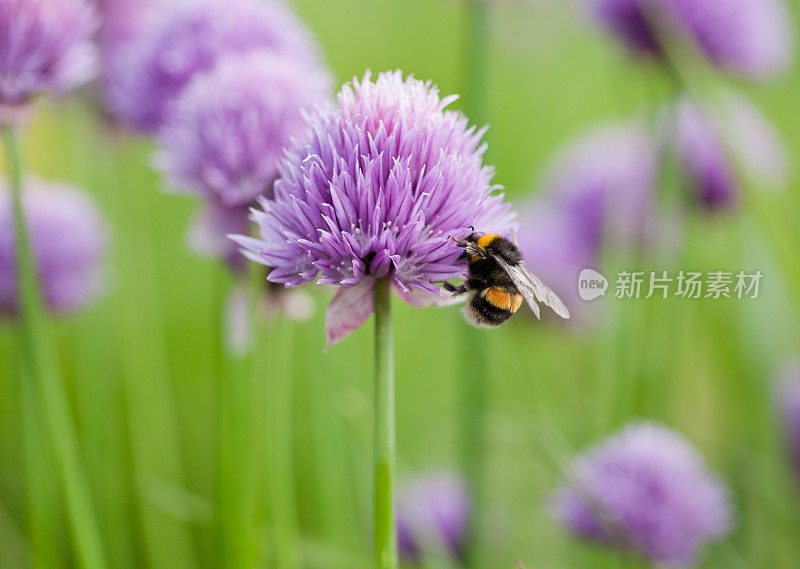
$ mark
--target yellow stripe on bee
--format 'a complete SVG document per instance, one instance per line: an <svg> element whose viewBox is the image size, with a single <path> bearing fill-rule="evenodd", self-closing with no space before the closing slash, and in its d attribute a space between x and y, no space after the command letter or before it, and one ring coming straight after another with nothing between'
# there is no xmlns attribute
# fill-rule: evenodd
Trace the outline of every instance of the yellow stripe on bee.
<svg viewBox="0 0 800 569"><path fill-rule="evenodd" d="M477 246L481 249L485 249L490 246L493 241L499 237L499 235L494 233L489 233L481 236L477 241Z"/></svg>
<svg viewBox="0 0 800 569"><path fill-rule="evenodd" d="M520 307L523 301L523 298L521 294L513 294L511 298L511 311L515 313Z"/></svg>
<svg viewBox="0 0 800 569"><path fill-rule="evenodd" d="M512 298L511 294L501 289L494 287L488 287L481 293L484 299L492 305L502 310L512 310Z"/></svg>

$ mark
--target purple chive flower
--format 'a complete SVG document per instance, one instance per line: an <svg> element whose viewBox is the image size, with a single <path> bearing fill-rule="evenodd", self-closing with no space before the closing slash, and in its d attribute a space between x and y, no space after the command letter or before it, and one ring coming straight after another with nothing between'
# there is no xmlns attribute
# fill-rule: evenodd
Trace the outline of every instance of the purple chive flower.
<svg viewBox="0 0 800 569"><path fill-rule="evenodd" d="M249 205L259 196L271 196L271 187L277 175L277 161L292 138L301 136L306 131L302 112L325 100L329 92L329 77L325 71L262 51L241 56L224 58L212 71L195 77L178 98L170 117L164 123L159 139L162 148L156 156L156 162L171 184L180 190L185 190L230 207Z"/></svg>
<svg viewBox="0 0 800 569"><path fill-rule="evenodd" d="M642 423L631 425L575 460L570 481L557 492L552 505L553 515L571 531L581 537L633 551L657 563L674 566L691 565L704 545L729 533L731 525L731 510L726 489L720 481L708 472L702 458L686 439L673 430L655 424Z"/></svg>
<svg viewBox="0 0 800 569"><path fill-rule="evenodd" d="M10 122L21 114L21 110L31 97L40 92L63 93L90 79L96 71L96 54L91 40L95 27L95 20L89 6L80 0L0 0L0 123Z"/></svg>
<svg viewBox="0 0 800 569"><path fill-rule="evenodd" d="M365 322L373 310L372 290L376 278L391 278L396 291L411 304L424 305L441 298L437 282L463 275L465 268L462 251L449 237L468 235L470 226L487 231L503 232L510 228L509 207L491 184L493 169L483 165L482 130L476 130L460 112L444 110L456 97L440 98L435 86L397 72L381 73L374 83L369 74L344 86L338 96L338 107L321 108L309 118L309 135L294 144L279 165L280 178L274 183L275 200L261 199L262 211L254 211L261 238L234 237L249 258L273 268L268 279L292 287L317 279L318 283L342 286L328 309L327 322L329 346Z"/></svg>
<svg viewBox="0 0 800 569"><path fill-rule="evenodd" d="M124 45L135 38L141 33L142 27L153 6L151 5L154 0L87 0L93 5L100 21L100 29L98 35L98 42L101 47L101 55L104 59L109 52L115 52L117 47Z"/></svg>
<svg viewBox="0 0 800 569"><path fill-rule="evenodd" d="M655 142L638 122L599 126L569 144L554 159L544 179L542 193L522 209L518 239L528 267L543 279L571 306L580 307L582 303L577 294L578 273L584 268L597 266L603 246L629 249L648 244L655 220L654 205L658 162Z"/></svg>
<svg viewBox="0 0 800 569"><path fill-rule="evenodd" d="M660 56L663 48L651 24L656 21L665 28L662 33L676 32L685 35L716 65L729 72L755 78L767 77L783 71L792 63L796 39L784 0L592 0L594 14L635 53Z"/></svg>
<svg viewBox="0 0 800 569"><path fill-rule="evenodd" d="M227 238L228 234L249 234L248 208L260 196L271 197L273 183L277 175L277 161L293 138L301 136L306 131L302 111L323 102L328 95L330 83L328 74L320 68L283 58L266 51L258 51L239 57L225 57L209 72L198 74L182 92L160 133L160 149L156 156L156 163L176 189L200 195L209 201L190 231L190 243L197 252L225 258L234 269L241 269L244 261L235 243Z"/></svg>
<svg viewBox="0 0 800 569"><path fill-rule="evenodd" d="M23 204L27 227L30 236L42 294L46 304L51 312L61 314L73 311L89 302L102 292L104 281L104 266L108 237L108 228L99 210L87 195L73 188L60 184L31 180L27 183L23 196ZM14 229L11 194L6 187L0 185L0 315L12 317L16 314L18 303Z"/></svg>
<svg viewBox="0 0 800 569"><path fill-rule="evenodd" d="M444 553L455 559L461 559L463 555L470 514L470 504L466 483L457 475L450 472L436 472L417 476L409 480L398 489L396 518L397 524L398 550L401 556L410 562L420 562L423 554Z"/></svg>
<svg viewBox="0 0 800 569"><path fill-rule="evenodd" d="M708 211L713 211L732 207L738 199L741 183L737 176L735 160L743 167L743 172L765 185L775 187L785 183L787 162L785 150L773 127L757 108L744 99L728 92L713 111L694 103L685 97L678 102L674 111L674 133L678 154L689 186L700 205Z"/></svg>
<svg viewBox="0 0 800 569"><path fill-rule="evenodd" d="M141 33L150 13L153 8L151 0L92 0L93 4L100 20L100 29L97 35L97 42L100 48L101 64L101 78L104 89L110 82L118 81L118 74L126 73L124 62L119 62L120 54L125 52L127 46Z"/></svg>
<svg viewBox="0 0 800 569"><path fill-rule="evenodd" d="M176 98L195 74L211 70L220 58L227 55L238 56L257 50L273 51L278 56L300 63L312 65L320 60L316 44L306 28L280 0L183 0L175 4L162 8L158 13L119 57L120 70L107 90L109 107L117 117L138 129L147 132L156 132L163 122Z"/></svg>
<svg viewBox="0 0 800 569"><path fill-rule="evenodd" d="M778 386L776 402L782 423L786 447L790 458L798 474L800 474L800 360L791 360L782 372Z"/></svg>

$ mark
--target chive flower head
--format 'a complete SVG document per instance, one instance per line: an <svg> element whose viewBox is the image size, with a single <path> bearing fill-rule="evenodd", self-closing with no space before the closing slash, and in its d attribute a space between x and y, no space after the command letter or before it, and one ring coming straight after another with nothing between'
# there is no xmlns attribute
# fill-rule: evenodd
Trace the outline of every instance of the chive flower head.
<svg viewBox="0 0 800 569"><path fill-rule="evenodd" d="M598 125L570 142L552 159L542 182L540 193L520 209L519 245L529 267L555 290L571 306L589 309L578 297L577 285L579 272L585 268L598 266L602 250L607 246L626 250L648 244L655 221L655 189L658 167L658 155L655 140L638 121ZM576 322L586 321L586 309L576 313Z"/></svg>
<svg viewBox="0 0 800 569"><path fill-rule="evenodd" d="M463 558L466 534L470 515L470 503L466 485L461 477L452 472L442 471L418 475L408 480L398 488L397 505L397 529L399 554L406 560L413 563L420 562L424 554L443 553L453 559L459 560Z"/></svg>
<svg viewBox="0 0 800 569"><path fill-rule="evenodd" d="M303 135L305 128L302 112L324 101L329 90L329 77L324 71L265 51L257 51L240 57L227 57L209 72L197 75L178 98L170 117L166 120L159 137L160 149L156 156L156 163L176 189L188 191L230 207L249 205L259 196L271 195L272 185L277 175L277 162L291 139Z"/></svg>
<svg viewBox="0 0 800 569"><path fill-rule="evenodd" d="M727 491L719 479L709 473L701 456L683 436L667 427L648 423L631 424L575 460L570 479L556 494L552 506L552 513L568 530L581 537L637 553L658 564L683 567L693 564L703 546L728 534L731 528L731 510Z"/></svg>
<svg viewBox="0 0 800 569"><path fill-rule="evenodd" d="M47 308L54 314L64 314L82 307L103 292L105 277L105 266L109 229L101 213L88 195L65 185L30 179L26 184L23 195L23 208L41 292ZM15 317L18 307L18 295L13 212L11 194L5 186L0 185L0 316Z"/></svg>
<svg viewBox="0 0 800 569"><path fill-rule="evenodd" d="M181 0L158 9L134 40L129 42L117 62L119 73L114 73L114 81L106 87L109 108L118 118L139 130L149 133L157 132L167 117L177 97L195 74L211 70L220 58L227 55L238 56L257 50L267 50L293 61L308 63L319 61L318 49L308 30L281 0Z"/></svg>
<svg viewBox="0 0 800 569"><path fill-rule="evenodd" d="M253 216L259 227L259 238L235 237L247 257L272 268L268 280L291 287L314 281L343 287L329 306L327 323L329 345L361 325L373 311L372 290L376 279L389 278L397 292L407 301L421 306L442 298L437 283L463 275L466 267L461 250L450 238L469 235L471 226L484 231L505 232L512 226L508 206L491 182L493 170L482 163L486 146L481 141L484 130L471 127L461 113L445 109L456 97L441 97L433 85L395 71L381 73L374 82L369 73L345 85L338 94L338 104L323 107L310 114L307 135L292 145L279 165L280 176L274 186L274 200L262 199Z"/></svg>
<svg viewBox="0 0 800 569"><path fill-rule="evenodd" d="M91 79L97 70L97 55L92 42L92 35L96 28L96 21L90 6L81 0L0 0L0 123L10 121L33 96L42 92L61 94Z"/></svg>
<svg viewBox="0 0 800 569"><path fill-rule="evenodd" d="M788 171L786 150L774 127L758 108L744 98L731 92L723 92L718 103L713 109L697 103L684 96L674 106L673 115L662 130L668 131L672 129L673 148L680 161L684 180L691 193L689 197L705 211L712 212L733 208L738 201L743 181L741 177L746 176L765 188L775 189L785 185Z"/></svg>
<svg viewBox="0 0 800 569"><path fill-rule="evenodd" d="M662 33L683 36L690 41L714 64L725 71L752 78L764 78L785 70L792 63L796 40L787 8L782 0L592 0L593 12L600 22L623 41L632 52L639 54L660 57L664 53Z"/></svg>

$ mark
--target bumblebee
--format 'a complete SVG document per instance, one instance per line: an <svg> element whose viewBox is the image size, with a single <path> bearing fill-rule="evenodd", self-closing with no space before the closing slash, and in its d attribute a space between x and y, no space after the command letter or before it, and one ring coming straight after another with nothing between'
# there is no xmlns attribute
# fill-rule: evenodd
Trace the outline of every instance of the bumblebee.
<svg viewBox="0 0 800 569"><path fill-rule="evenodd" d="M458 287L446 282L442 285L456 297L471 291L476 291L463 311L467 321L477 327L489 328L498 326L510 318L520 307L524 299L538 319L540 316L539 302L550 307L562 318L569 318L569 311L558 296L537 277L524 267L522 255L516 245L509 240L495 233L478 233L474 232L465 239L451 237L457 244L465 249L464 254L468 264L468 272L464 281Z"/></svg>

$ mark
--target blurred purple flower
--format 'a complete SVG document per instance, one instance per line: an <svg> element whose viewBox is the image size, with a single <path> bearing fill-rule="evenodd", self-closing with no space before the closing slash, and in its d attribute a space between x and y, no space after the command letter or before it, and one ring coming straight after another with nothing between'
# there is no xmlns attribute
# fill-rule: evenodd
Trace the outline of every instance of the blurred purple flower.
<svg viewBox="0 0 800 569"><path fill-rule="evenodd" d="M588 246L586 242L577 236L581 231L577 221L571 217L564 207L552 200L535 200L524 207L520 216L521 228L518 236L520 249L525 257L526 265L548 284L570 308L571 316L570 323L579 326L586 323L590 318L587 312L587 306L582 303L577 292L578 275L582 269L597 266L598 258L593 247Z"/></svg>
<svg viewBox="0 0 800 569"><path fill-rule="evenodd" d="M655 221L654 202L658 161L654 140L640 124L633 122L597 127L568 145L555 157L544 180L542 193L522 209L518 239L528 267L552 287L569 306L583 306L577 294L577 278L581 269L599 264L601 250L605 245L629 249L649 242ZM576 321L586 320L578 312Z"/></svg>
<svg viewBox="0 0 800 569"><path fill-rule="evenodd" d="M698 202L707 210L712 211L732 207L736 202L740 192L741 180L737 179L736 159L743 167L742 174L747 174L763 184L773 187L785 184L787 165L786 152L773 127L757 108L743 98L727 92L714 110L699 106L684 96L676 105L674 120L667 121L674 124L677 153L682 164L686 179Z"/></svg>
<svg viewBox="0 0 800 569"><path fill-rule="evenodd" d="M792 360L785 367L781 374L776 395L776 401L782 423L786 445L791 460L798 474L800 474L800 360Z"/></svg>
<svg viewBox="0 0 800 569"><path fill-rule="evenodd" d="M658 167L655 143L643 125L633 122L601 125L589 131L560 151L545 178L544 192L562 207L572 222L579 242L595 254L607 239L627 245L637 242L646 242L650 236L648 232L653 213L653 188Z"/></svg>
<svg viewBox="0 0 800 569"><path fill-rule="evenodd" d="M41 92L63 93L90 79L96 71L96 54L91 39L95 26L95 19L89 6L80 0L0 0L0 123L6 122L20 114L19 109L34 95Z"/></svg>
<svg viewBox="0 0 800 569"><path fill-rule="evenodd" d="M163 7L117 57L120 74L116 72L107 90L108 106L117 117L143 132L157 132L176 98L196 73L209 71L223 55L242 55L255 50L267 50L295 62L312 65L321 61L317 47L308 30L280 0L182 0L175 4Z"/></svg>
<svg viewBox="0 0 800 569"><path fill-rule="evenodd" d="M241 56L224 58L213 70L196 76L178 98L170 116L164 123L159 138L161 148L156 157L156 163L166 175L169 182L179 190L187 190L230 207L249 205L259 196L271 196L271 187L277 175L277 162L291 139L303 135L306 127L301 112L323 102L329 93L330 77L322 70L266 52L260 51Z"/></svg>
<svg viewBox="0 0 800 569"><path fill-rule="evenodd" d="M709 211L721 209L732 206L738 198L738 183L723 142L705 110L692 103L687 98L678 103L675 110L675 135L677 143L677 149L686 180L699 204Z"/></svg>
<svg viewBox="0 0 800 569"><path fill-rule="evenodd" d="M150 10L153 0L92 0L95 10L100 15L100 23L99 42L101 46L101 53L118 45L123 44L134 39L141 30L141 26Z"/></svg>
<svg viewBox="0 0 800 569"><path fill-rule="evenodd" d="M327 311L327 325L329 346L362 324L372 312L374 279L388 277L405 301L422 306L441 299L437 282L463 275L465 267L461 249L452 242L450 235L467 236L470 224L487 231L504 232L511 226L509 207L500 195L493 195L492 168L483 165L482 130L476 131L461 113L444 110L456 97L440 98L436 87L411 77L404 80L400 71L383 73L372 83L370 74L345 85L338 96L338 106L319 109L309 118L310 133L292 146L279 166L281 177L275 182L275 201L261 199L262 211L253 211L260 230L260 239L234 237L248 258L273 268L268 280L294 287L319 278L317 283L342 285Z"/></svg>
<svg viewBox="0 0 800 569"><path fill-rule="evenodd" d="M662 46L651 24L657 19L660 26L664 27L663 33L676 32L686 35L715 64L726 71L754 78L763 78L783 71L792 63L796 39L787 8L782 0L592 0L595 14L601 22L622 39L633 52L661 56Z"/></svg>
<svg viewBox="0 0 800 569"><path fill-rule="evenodd" d="M86 194L64 185L30 179L25 188L23 205L43 297L49 310L58 314L70 312L86 304L103 291L104 267L108 237L108 228L100 212L92 200ZM0 315L14 317L17 309L17 284L14 228L11 195L5 186L0 185Z"/></svg>
<svg viewBox="0 0 800 569"><path fill-rule="evenodd" d="M631 425L577 459L573 466L570 481L556 493L552 506L553 515L570 530L579 536L636 552L659 564L686 566L694 563L701 548L709 542L724 537L731 529L731 510L726 489L720 481L708 472L701 456L681 435L663 426L645 423Z"/></svg>
<svg viewBox="0 0 800 569"><path fill-rule="evenodd" d="M470 514L470 504L466 484L457 474L449 472L435 472L414 477L399 488L397 498L397 525L399 554L409 562L419 563L423 554L444 553L455 559L461 559L463 555Z"/></svg>
<svg viewBox="0 0 800 569"><path fill-rule="evenodd" d="M100 20L100 28L96 38L100 49L102 87L105 90L109 84L121 80L117 78L128 72L125 61L119 61L129 45L142 31L149 18L154 7L153 0L92 0Z"/></svg>

